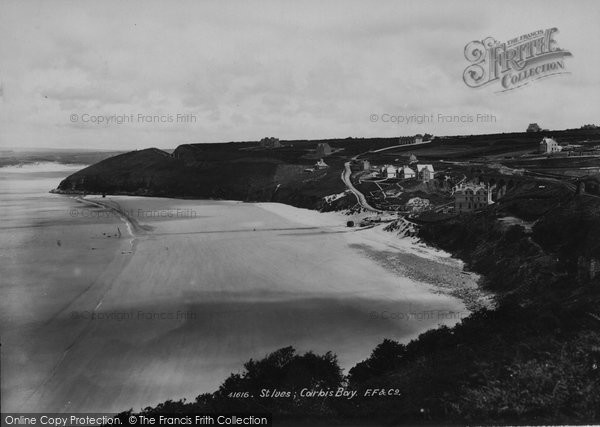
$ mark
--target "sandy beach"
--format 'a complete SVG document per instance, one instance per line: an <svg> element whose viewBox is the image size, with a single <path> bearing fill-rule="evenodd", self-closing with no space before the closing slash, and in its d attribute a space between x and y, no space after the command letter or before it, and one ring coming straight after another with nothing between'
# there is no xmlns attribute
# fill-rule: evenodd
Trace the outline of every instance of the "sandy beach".
<svg viewBox="0 0 600 427"><path fill-rule="evenodd" d="M446 254L375 228L361 231L344 227L348 217L339 213L324 214L279 204L181 200L122 196L88 197L83 202L67 196L50 195L63 212L52 221L30 227L32 241L19 243L20 251L13 251L4 292L9 298L2 303L3 345L3 407L10 411L41 411L114 412L156 404L168 399L195 398L199 393L214 391L230 373L241 371L243 362L291 344L300 351L335 352L345 370L366 357L385 337L406 341L439 324L454 324L469 313L462 301L441 290L440 284L453 285L447 277L460 277L474 286L475 277L462 274L462 264ZM411 265L430 269L421 278L410 273ZM97 204L118 208L134 224L128 227L124 217ZM32 266L27 259L38 260Z"/></svg>

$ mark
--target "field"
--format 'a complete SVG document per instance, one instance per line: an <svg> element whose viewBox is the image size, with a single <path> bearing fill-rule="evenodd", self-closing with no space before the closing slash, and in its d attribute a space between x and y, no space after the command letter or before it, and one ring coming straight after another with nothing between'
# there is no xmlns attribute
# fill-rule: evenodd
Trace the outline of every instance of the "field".
<svg viewBox="0 0 600 427"><path fill-rule="evenodd" d="M435 170L435 179L425 183L418 179L387 178L380 176L371 179L361 168L361 163L354 166L354 177L360 190L368 196L371 204L382 209L398 210L407 213L416 213L406 202L415 197L426 199L429 206L423 216L432 217L432 209L440 214L443 219L447 206L453 205L452 188L460 182L482 183L490 186L494 201L513 196L523 187L534 193L548 191L575 191L580 178L588 178L600 173L600 156L596 147L600 144L599 132L595 129L574 131L556 131L544 133L522 133L449 137L435 138L430 144L410 145L377 151L373 150L362 154L359 158L369 160L371 166L383 167L388 164L397 166L408 165L410 156L415 155L420 163L432 164ZM538 146L543 135L550 135L570 150L550 155L539 154ZM587 186L593 191L597 191L596 183L592 182Z"/></svg>
<svg viewBox="0 0 600 427"><path fill-rule="evenodd" d="M346 162L367 158L372 165L393 164L399 166L407 164L410 153L416 155L419 162L432 164L436 172L435 179L428 183L420 183L408 180L367 180L361 172L362 164L357 161L353 163L353 181L369 200L384 210L403 211L407 202L416 197L427 199L433 209L443 209L452 203L452 189L456 183L469 181L482 182L491 185L495 201L524 183L573 188L577 185L576 177L588 177L598 172L598 157L590 155L600 139L600 131L593 129L524 133L437 137L428 143L398 147L398 138L352 138L321 140L283 140L280 148L270 149L262 147L255 141L181 145L171 153L153 148L123 154L104 160L69 177L60 184L59 191L67 193L87 192L169 197L279 202L313 209L326 210L348 208L357 203L352 194L338 199L331 205L323 201L326 197L342 193L347 189L340 177ZM576 144L575 156L569 156L567 152L544 157L537 153L540 140L544 135L553 136L561 145ZM316 148L319 143L328 143L333 153L324 158L327 168L315 169Z"/></svg>

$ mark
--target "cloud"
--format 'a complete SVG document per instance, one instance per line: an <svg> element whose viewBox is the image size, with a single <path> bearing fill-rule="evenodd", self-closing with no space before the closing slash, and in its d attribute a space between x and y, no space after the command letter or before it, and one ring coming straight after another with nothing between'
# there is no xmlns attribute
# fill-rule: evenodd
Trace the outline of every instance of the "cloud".
<svg viewBox="0 0 600 427"><path fill-rule="evenodd" d="M401 126L369 122L369 113L429 113L462 114L482 111L500 117L495 124L453 125L432 125L431 131L441 134L517 131L536 119L549 128L572 127L597 120L600 101L589 95L599 85L600 54L589 41L599 39L600 31L593 18L600 12L600 3L586 0L568 6L557 0L520 3L514 0L499 2L369 1L345 0L294 2L269 1L193 2L144 1L80 3L6 0L0 4L0 47L3 94L0 106L0 145L75 146L82 143L101 148L137 148L148 145L174 146L189 141L207 142L258 139L266 135L290 138L403 135L431 130L416 126ZM463 84L462 73L467 64L463 54L465 43L492 35L502 41L540 28L559 27L558 44L575 54L566 63L571 75L545 81L500 97L490 89L474 90ZM99 128L69 122L69 114L195 114L199 120L194 124L136 124Z"/></svg>

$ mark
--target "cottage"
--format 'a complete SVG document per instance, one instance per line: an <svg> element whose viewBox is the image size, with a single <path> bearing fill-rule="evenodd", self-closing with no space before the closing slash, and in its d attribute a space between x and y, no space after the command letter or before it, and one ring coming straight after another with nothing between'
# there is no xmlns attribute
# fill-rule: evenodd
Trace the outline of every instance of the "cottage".
<svg viewBox="0 0 600 427"><path fill-rule="evenodd" d="M435 172L433 166L430 164L417 164L417 172L419 179L420 179L424 182L428 182L432 179L434 178L434 174Z"/></svg>
<svg viewBox="0 0 600 427"><path fill-rule="evenodd" d="M317 145L316 152L317 156L322 157L320 158L325 157L331 154L332 150L328 143L320 143Z"/></svg>
<svg viewBox="0 0 600 427"><path fill-rule="evenodd" d="M315 169L324 169L330 167L322 160L324 159L320 159L315 165Z"/></svg>
<svg viewBox="0 0 600 427"><path fill-rule="evenodd" d="M552 138L544 137L540 143L539 147L539 151L540 153L549 154L562 151L562 147L553 139Z"/></svg>
<svg viewBox="0 0 600 427"><path fill-rule="evenodd" d="M369 171L371 169L371 165L369 161L367 160L363 160L362 162L363 166L363 170L365 171Z"/></svg>
<svg viewBox="0 0 600 427"><path fill-rule="evenodd" d="M260 146L264 148L270 148L268 149L274 148L278 148L282 146L279 139L278 138L270 137L266 137L260 140Z"/></svg>
<svg viewBox="0 0 600 427"><path fill-rule="evenodd" d="M455 208L456 213L469 212L483 208L493 203L492 198L492 193L490 188L483 185L468 183L462 183L454 188Z"/></svg>
<svg viewBox="0 0 600 427"><path fill-rule="evenodd" d="M412 179L416 177L416 173L415 172L412 168L405 166L399 170L398 175L403 178L406 179Z"/></svg>

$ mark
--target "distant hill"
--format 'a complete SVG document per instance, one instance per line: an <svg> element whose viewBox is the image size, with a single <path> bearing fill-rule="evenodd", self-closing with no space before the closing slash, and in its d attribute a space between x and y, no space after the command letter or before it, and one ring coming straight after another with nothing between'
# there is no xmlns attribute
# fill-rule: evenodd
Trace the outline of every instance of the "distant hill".
<svg viewBox="0 0 600 427"><path fill-rule="evenodd" d="M398 145L398 138L352 138L317 140L281 140L282 147L272 149L260 147L258 141L180 145L171 153L154 148L129 152L103 160L70 176L60 183L57 191L68 193L98 193L187 198L207 198L252 201L268 201L281 202L300 207L319 209L323 206L323 197L344 191L345 187L340 178L344 162L361 153L381 163L392 162L403 153L414 152L421 158L469 159L488 156L502 156L536 149L543 134L523 133L504 134L460 136L437 138L429 144L403 146L380 153L369 153L375 150ZM560 142L567 142L598 139L599 130L547 131ZM310 171L318 159L316 149L319 143L327 143L333 152L324 159L329 168Z"/></svg>

